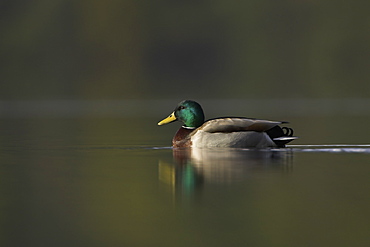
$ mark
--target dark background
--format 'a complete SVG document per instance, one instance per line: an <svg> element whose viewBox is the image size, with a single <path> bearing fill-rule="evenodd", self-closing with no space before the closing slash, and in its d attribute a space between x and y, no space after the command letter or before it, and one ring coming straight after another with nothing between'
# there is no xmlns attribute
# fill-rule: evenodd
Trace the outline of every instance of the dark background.
<svg viewBox="0 0 370 247"><path fill-rule="evenodd" d="M100 99L158 99L209 98L213 99L230 98L244 99L291 98L365 98L370 96L369 70L370 66L369 1L362 0L348 1L289 0L277 1L272 0L226 1L203 0L195 1L166 0L148 1L52 0L25 1L19 0L2 0L0 4L0 73L1 77L0 100L34 100L69 99L95 100Z"/></svg>

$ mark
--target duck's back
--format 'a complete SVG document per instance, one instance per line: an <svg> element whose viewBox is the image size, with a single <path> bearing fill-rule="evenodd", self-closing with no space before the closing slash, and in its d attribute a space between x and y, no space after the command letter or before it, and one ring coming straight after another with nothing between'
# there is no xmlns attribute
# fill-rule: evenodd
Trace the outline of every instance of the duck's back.
<svg viewBox="0 0 370 247"><path fill-rule="evenodd" d="M268 132L273 129L281 129L278 125L284 122L244 118L228 117L225 118L220 118L212 119L207 121L195 131L191 133L190 141L193 147L205 148L206 147L224 147L247 148L251 147L258 148L272 147L283 146L272 139L274 138L278 138L285 135L281 130L281 135L277 135L275 130L273 138Z"/></svg>
<svg viewBox="0 0 370 247"><path fill-rule="evenodd" d="M284 122L276 121L262 120L256 119L236 117L224 117L220 118L211 119L207 121L201 126L198 128L201 130L212 133L219 132L228 132L249 131L260 131L258 132L266 131Z"/></svg>

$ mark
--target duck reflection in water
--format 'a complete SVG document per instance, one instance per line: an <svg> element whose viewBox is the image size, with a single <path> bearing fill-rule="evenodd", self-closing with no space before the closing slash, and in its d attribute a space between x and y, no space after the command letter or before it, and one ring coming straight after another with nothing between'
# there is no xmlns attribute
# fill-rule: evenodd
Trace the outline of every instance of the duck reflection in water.
<svg viewBox="0 0 370 247"><path fill-rule="evenodd" d="M245 149L223 148L210 149L196 148L177 148L173 149L173 162L172 164L159 161L159 179L169 185L174 193L189 194L199 192L205 184L219 184L240 182L258 174L277 172L286 172L291 170L292 156L290 149Z"/></svg>

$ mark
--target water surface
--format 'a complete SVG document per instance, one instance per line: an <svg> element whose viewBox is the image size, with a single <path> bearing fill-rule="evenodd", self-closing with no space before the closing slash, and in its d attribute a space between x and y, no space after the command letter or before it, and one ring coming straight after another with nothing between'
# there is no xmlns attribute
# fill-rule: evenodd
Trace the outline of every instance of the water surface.
<svg viewBox="0 0 370 247"><path fill-rule="evenodd" d="M369 242L370 199L369 194L370 146L363 142L347 144L327 144L303 143L319 136L301 139L284 149L249 150L245 149L183 149L173 150L169 145L170 139L177 126L171 125L167 128L157 128L154 120L114 118L1 118L0 210L0 246L249 246L366 246ZM304 138L310 130L304 131L300 130ZM330 139L330 134L320 140ZM328 119L326 125L333 126Z"/></svg>

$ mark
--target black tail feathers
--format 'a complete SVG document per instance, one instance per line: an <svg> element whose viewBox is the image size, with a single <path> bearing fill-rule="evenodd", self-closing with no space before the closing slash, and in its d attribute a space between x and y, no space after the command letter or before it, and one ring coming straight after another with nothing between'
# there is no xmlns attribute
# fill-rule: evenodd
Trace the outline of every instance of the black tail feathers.
<svg viewBox="0 0 370 247"><path fill-rule="evenodd" d="M285 147L286 144L297 138L293 136L294 132L292 128L276 126L265 132L269 135L269 136L274 142L278 147Z"/></svg>

